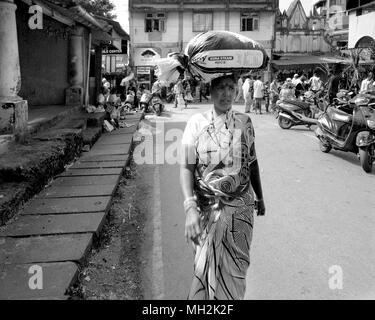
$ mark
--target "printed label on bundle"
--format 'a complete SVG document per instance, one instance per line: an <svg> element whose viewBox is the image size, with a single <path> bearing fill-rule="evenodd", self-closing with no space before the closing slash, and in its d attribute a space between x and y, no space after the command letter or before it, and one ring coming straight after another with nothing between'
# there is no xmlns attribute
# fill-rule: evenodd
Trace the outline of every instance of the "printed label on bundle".
<svg viewBox="0 0 375 320"><path fill-rule="evenodd" d="M260 68L263 63L264 55L262 51L258 50L213 50L200 53L194 56L192 60L193 63L199 66L210 69L221 68L226 68L230 69L237 68Z"/></svg>

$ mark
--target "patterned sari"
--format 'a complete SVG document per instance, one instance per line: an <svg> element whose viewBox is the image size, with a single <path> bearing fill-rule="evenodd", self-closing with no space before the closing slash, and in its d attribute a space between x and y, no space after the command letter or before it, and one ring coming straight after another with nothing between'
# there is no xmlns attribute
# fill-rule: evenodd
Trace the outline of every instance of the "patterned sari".
<svg viewBox="0 0 375 320"><path fill-rule="evenodd" d="M209 125L204 127L197 137L195 146L196 150L197 160L194 191L197 197L202 221L203 231L199 240L199 245L195 246L194 276L188 299L211 300L243 299L245 294L246 279L246 273L250 263L250 245L252 237L254 202L253 193L250 182L250 166L256 159L254 140L254 132L251 120L248 115L230 110L227 114L217 118Z"/></svg>

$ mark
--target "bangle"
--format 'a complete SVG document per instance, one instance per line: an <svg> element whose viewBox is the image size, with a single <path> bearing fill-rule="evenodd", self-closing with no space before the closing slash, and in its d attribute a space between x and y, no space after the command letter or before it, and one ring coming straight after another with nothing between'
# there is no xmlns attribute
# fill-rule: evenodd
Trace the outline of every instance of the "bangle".
<svg viewBox="0 0 375 320"><path fill-rule="evenodd" d="M192 205L186 208L185 209L185 213L186 215L189 211L189 210L193 209L193 208L197 210L198 209L197 206L194 206Z"/></svg>
<svg viewBox="0 0 375 320"><path fill-rule="evenodd" d="M185 203L184 201L184 205L185 213L189 208L193 207L197 207L197 205L196 201L190 201Z"/></svg>
<svg viewBox="0 0 375 320"><path fill-rule="evenodd" d="M186 199L183 203L183 204L185 208L191 204L195 204L196 206L196 197L192 196L194 197L190 197Z"/></svg>

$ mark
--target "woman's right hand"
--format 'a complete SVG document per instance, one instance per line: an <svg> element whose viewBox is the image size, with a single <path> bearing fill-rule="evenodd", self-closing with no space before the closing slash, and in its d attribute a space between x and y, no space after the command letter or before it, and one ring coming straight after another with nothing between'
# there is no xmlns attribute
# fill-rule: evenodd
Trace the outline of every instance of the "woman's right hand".
<svg viewBox="0 0 375 320"><path fill-rule="evenodd" d="M199 244L198 238L201 233L201 221L199 213L197 208L195 207L191 207L186 214L185 233L186 240L187 242L192 241L197 245Z"/></svg>

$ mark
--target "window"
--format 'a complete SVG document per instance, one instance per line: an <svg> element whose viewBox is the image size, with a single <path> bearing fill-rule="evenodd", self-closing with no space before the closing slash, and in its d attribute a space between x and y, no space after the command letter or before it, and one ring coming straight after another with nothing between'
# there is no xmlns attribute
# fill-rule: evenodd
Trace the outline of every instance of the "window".
<svg viewBox="0 0 375 320"><path fill-rule="evenodd" d="M163 32L165 31L165 22L166 18L164 13L148 13L146 14L145 25L145 32L147 33L156 31Z"/></svg>
<svg viewBox="0 0 375 320"><path fill-rule="evenodd" d="M213 30L213 14L209 12L207 13L193 13L193 32L202 32L206 31Z"/></svg>
<svg viewBox="0 0 375 320"><path fill-rule="evenodd" d="M259 16L255 14L243 13L241 15L241 31L258 31L259 29Z"/></svg>

